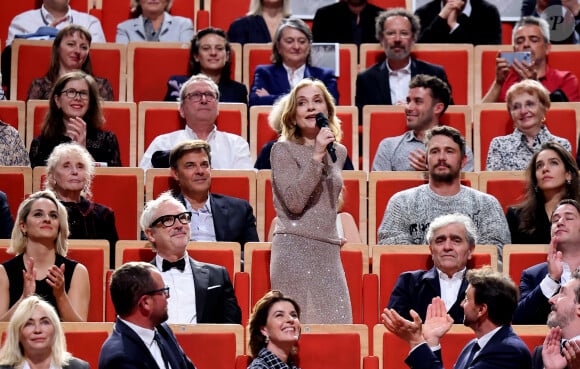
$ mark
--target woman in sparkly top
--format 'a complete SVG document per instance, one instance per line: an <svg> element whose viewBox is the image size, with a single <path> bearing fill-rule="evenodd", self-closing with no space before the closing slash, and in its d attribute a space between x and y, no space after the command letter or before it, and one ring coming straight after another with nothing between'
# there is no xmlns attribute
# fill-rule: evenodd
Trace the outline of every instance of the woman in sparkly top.
<svg viewBox="0 0 580 369"><path fill-rule="evenodd" d="M300 308L294 300L283 295L280 291L274 290L267 292L255 305L249 322L250 338L249 346L253 360L247 369L275 369L280 368L297 369L291 360L301 332L300 315Z"/></svg>
<svg viewBox="0 0 580 369"><path fill-rule="evenodd" d="M273 146L271 154L272 180L275 207L278 219L276 223L272 244L271 265L271 287L294 297L303 310L302 321L311 324L352 324L352 314L349 293L340 257L340 246L346 241L338 237L336 219L340 191L343 185L341 171L347 155L346 148L339 143L342 134L332 97L323 83L319 80L303 79L291 91L288 98L281 100L285 105L281 113L282 131L279 141ZM327 126L319 128L316 123L319 112L329 119ZM330 143L334 147L336 156L334 161L327 149Z"/></svg>

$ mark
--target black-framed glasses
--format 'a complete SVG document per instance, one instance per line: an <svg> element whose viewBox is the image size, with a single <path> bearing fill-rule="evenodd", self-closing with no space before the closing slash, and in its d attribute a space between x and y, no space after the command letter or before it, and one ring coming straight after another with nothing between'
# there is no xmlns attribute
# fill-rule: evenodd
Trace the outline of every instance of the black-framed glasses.
<svg viewBox="0 0 580 369"><path fill-rule="evenodd" d="M62 90L61 95L63 94L69 98L74 100L77 96L82 100L88 100L89 98L89 92L87 91L80 91L73 88L70 88L66 90Z"/></svg>
<svg viewBox="0 0 580 369"><path fill-rule="evenodd" d="M182 224L189 224L192 214L191 212L184 212L174 215L164 215L158 218L151 223L150 228L152 228L158 224L161 223L165 228L170 227L174 225L177 219Z"/></svg>
<svg viewBox="0 0 580 369"><path fill-rule="evenodd" d="M184 95L184 99L189 100L193 102L199 102L201 101L204 96L207 102L211 102L215 101L217 97L214 93L215 92L194 92Z"/></svg>
<svg viewBox="0 0 580 369"><path fill-rule="evenodd" d="M167 298L171 297L170 296L170 288L169 286L165 286L165 287L158 289L146 292L142 295L153 295L161 293Z"/></svg>

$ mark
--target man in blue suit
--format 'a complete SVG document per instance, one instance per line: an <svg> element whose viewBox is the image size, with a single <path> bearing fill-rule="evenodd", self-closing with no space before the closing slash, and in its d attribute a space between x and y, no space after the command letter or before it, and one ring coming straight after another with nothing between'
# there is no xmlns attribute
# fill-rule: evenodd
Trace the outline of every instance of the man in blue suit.
<svg viewBox="0 0 580 369"><path fill-rule="evenodd" d="M174 147L170 153L169 162L172 175L179 185L181 192L176 197L181 201L188 211L192 211L191 236L191 241L225 241L238 242L243 247L248 242L259 242L256 227L256 221L251 205L245 200L220 194L210 193L211 181L211 149L209 144L202 140L191 140L182 142Z"/></svg>
<svg viewBox="0 0 580 369"><path fill-rule="evenodd" d="M438 77L442 80L451 88L443 67L416 59L411 56L411 51L420 31L419 19L410 12L402 8L394 8L380 13L376 20L376 36L384 50L386 55L386 61L380 61L359 74L356 81L356 104L361 114L364 105L395 105L405 103L409 90L409 84L412 78L419 74L424 74Z"/></svg>
<svg viewBox="0 0 580 369"><path fill-rule="evenodd" d="M549 299L557 293L561 286L571 280L573 272L580 267L580 204L574 200L566 199L560 202L551 216L551 232L552 238L548 249L547 261L533 266L522 272L520 283L520 291L521 297L514 315L514 324L545 324L551 309Z"/></svg>
<svg viewBox="0 0 580 369"><path fill-rule="evenodd" d="M190 257L185 249L190 239L190 222L193 216L200 218L199 227L203 228L207 224L205 214L201 213L194 215L168 191L162 194L157 198L148 202L144 208L140 223L145 235L156 253L152 263L158 268L165 283L173 292L168 301L168 323L186 324L207 323L218 323L241 324L241 313L228 272L223 266L200 262Z"/></svg>
<svg viewBox="0 0 580 369"><path fill-rule="evenodd" d="M461 304L464 311L464 324L474 331L476 338L470 341L462 350L453 369L498 369L529 369L531 365L531 357L528 348L511 328L511 318L517 304L518 292L514 283L507 277L489 267L473 269L466 274L469 284L465 298ZM428 311L424 325L416 311L411 311L412 321L404 319L394 309L385 309L382 315L384 325L388 330L409 343L411 350L405 361L408 366L415 369L437 369L442 368L440 340L452 327L453 319L446 313L445 304L439 297L434 297Z"/></svg>
<svg viewBox="0 0 580 369"><path fill-rule="evenodd" d="M302 19L287 19L282 21L275 34L272 46L272 58L273 64L258 66L255 71L250 93L249 105L271 105L280 97L290 92L291 88L302 79L309 77L321 80L335 99L335 104L338 105L339 95L334 71L329 69L316 67L311 65L311 47L313 40L312 32Z"/></svg>
<svg viewBox="0 0 580 369"><path fill-rule="evenodd" d="M461 304L464 299L468 283L465 277L467 269L467 263L471 258L476 242L476 229L471 219L465 215L456 213L437 217L430 224L426 236L434 266L429 270L420 270L404 272L398 278L389 300L388 309L393 309L406 319L411 319L410 310L416 311L424 322L428 307L434 297L441 297L445 305L446 312L452 317L455 324L462 324L464 315Z"/></svg>
<svg viewBox="0 0 580 369"><path fill-rule="evenodd" d="M153 265L143 262L129 262L117 269L111 277L110 290L117 317L113 332L102 346L98 365L98 369L168 369L196 369L179 345L174 335L165 322L167 318L167 300L170 295L169 288L165 286L160 273Z"/></svg>

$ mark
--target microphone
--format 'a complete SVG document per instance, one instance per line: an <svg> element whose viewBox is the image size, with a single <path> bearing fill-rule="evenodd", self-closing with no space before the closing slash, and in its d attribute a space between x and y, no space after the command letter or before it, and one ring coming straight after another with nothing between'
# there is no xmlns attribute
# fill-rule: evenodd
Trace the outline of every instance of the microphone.
<svg viewBox="0 0 580 369"><path fill-rule="evenodd" d="M316 124L320 129L324 127L328 127L329 126L327 117L321 112L320 112L316 114ZM330 155L333 162L336 162L337 158L335 149L332 141L327 146L327 150Z"/></svg>

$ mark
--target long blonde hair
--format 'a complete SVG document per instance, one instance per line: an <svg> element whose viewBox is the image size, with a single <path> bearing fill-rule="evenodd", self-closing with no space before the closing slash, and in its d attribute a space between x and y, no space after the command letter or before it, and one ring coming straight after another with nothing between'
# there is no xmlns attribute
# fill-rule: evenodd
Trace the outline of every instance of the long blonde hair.
<svg viewBox="0 0 580 369"><path fill-rule="evenodd" d="M6 365L16 367L21 367L24 363L25 359L23 350L20 344L20 334L22 329L26 323L31 317L35 310L39 308L43 309L54 328L54 333L51 352L52 363L57 367L62 367L67 365L72 356L67 350L65 336L60 324L60 320L53 306L38 296L33 295L22 300L14 312L8 324L6 334L6 339L0 351L0 365Z"/></svg>

